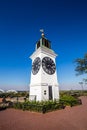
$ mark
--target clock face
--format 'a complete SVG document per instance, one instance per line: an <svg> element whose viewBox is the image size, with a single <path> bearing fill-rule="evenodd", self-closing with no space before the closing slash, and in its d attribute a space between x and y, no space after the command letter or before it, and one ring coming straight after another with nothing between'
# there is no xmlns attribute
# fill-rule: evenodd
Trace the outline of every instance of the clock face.
<svg viewBox="0 0 87 130"><path fill-rule="evenodd" d="M49 57L44 57L42 60L42 67L45 72L50 75L54 74L56 69L56 67L54 61Z"/></svg>
<svg viewBox="0 0 87 130"><path fill-rule="evenodd" d="M41 65L41 61L39 57L37 57L33 62L32 67L32 71L33 75L36 75L37 74L39 70Z"/></svg>

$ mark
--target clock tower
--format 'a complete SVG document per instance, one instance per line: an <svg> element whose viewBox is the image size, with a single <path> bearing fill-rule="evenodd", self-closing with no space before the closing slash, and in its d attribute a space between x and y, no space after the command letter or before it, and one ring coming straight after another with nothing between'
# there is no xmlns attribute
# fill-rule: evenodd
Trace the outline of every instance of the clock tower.
<svg viewBox="0 0 87 130"><path fill-rule="evenodd" d="M59 98L59 90L57 76L57 72L56 63L55 59L57 55L51 48L51 44L49 40L45 38L44 33L41 29L42 32L41 37L41 38L36 44L36 48L35 52L29 57L32 59L32 69L31 74L30 87L29 100L43 101L50 100L58 100Z"/></svg>

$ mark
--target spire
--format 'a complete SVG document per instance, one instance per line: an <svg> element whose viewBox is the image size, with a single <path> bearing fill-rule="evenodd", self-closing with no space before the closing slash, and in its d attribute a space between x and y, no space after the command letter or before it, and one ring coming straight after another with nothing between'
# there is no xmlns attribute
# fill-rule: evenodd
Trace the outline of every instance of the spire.
<svg viewBox="0 0 87 130"><path fill-rule="evenodd" d="M42 29L40 29L41 34L42 32L41 36L42 38L46 35L44 35L44 30Z"/></svg>

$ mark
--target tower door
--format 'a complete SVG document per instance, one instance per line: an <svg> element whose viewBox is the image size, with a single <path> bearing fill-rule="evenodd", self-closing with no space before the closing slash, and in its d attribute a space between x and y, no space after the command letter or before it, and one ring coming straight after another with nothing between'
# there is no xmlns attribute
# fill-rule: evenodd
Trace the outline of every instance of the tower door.
<svg viewBox="0 0 87 130"><path fill-rule="evenodd" d="M49 100L52 100L52 86L48 86L49 92Z"/></svg>

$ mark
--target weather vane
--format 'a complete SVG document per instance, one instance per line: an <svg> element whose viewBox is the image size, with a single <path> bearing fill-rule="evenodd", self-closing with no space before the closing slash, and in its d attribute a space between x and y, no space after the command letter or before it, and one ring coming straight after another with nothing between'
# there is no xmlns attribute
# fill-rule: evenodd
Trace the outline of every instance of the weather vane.
<svg viewBox="0 0 87 130"><path fill-rule="evenodd" d="M40 29L41 34L42 32L41 36L44 37L44 30L42 29Z"/></svg>

